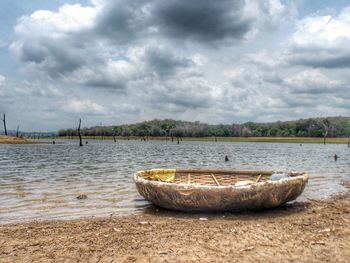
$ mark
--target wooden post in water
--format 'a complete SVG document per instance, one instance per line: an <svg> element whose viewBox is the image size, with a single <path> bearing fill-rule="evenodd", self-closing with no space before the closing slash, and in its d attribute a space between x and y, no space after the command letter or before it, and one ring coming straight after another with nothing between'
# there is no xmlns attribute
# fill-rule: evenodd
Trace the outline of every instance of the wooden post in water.
<svg viewBox="0 0 350 263"><path fill-rule="evenodd" d="M81 120L80 118L79 123L78 129L77 132L78 130L79 142L80 140L79 146L83 146L81 134Z"/></svg>
<svg viewBox="0 0 350 263"><path fill-rule="evenodd" d="M7 134L6 121L6 117L4 112L2 120L3 121L5 136L9 135Z"/></svg>
<svg viewBox="0 0 350 263"><path fill-rule="evenodd" d="M18 125L16 133L16 136L18 139L19 135L19 125Z"/></svg>

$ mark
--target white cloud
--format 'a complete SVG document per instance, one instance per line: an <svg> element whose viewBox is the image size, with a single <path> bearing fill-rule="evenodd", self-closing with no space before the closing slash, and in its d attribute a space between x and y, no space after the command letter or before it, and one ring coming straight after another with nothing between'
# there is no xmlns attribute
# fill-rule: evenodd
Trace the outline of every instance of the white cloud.
<svg viewBox="0 0 350 263"><path fill-rule="evenodd" d="M303 71L292 77L285 79L284 83L290 88L290 93L294 93L317 94L318 95L326 93L333 93L338 94L345 90L344 85L340 80L332 79L325 75L319 70L315 69L310 69L312 70L307 70Z"/></svg>
<svg viewBox="0 0 350 263"><path fill-rule="evenodd" d="M89 7L84 7L78 4L73 5L64 5L56 12L45 10L39 10L28 16L24 16L19 19L14 31L17 35L29 37L45 36L49 36L52 38L57 38L66 36L66 34L92 29L95 24L95 18L99 8Z"/></svg>
<svg viewBox="0 0 350 263"><path fill-rule="evenodd" d="M67 112L77 113L92 114L101 114L106 113L105 108L102 106L90 100L81 100L75 99L67 102L64 106L64 110Z"/></svg>
<svg viewBox="0 0 350 263"><path fill-rule="evenodd" d="M138 77L140 73L140 69L137 68L135 64L129 62L124 60L116 60L108 59L107 61L93 65L85 65L75 71L69 76L69 80L78 84L83 85L100 88L108 88L122 91L126 89L128 82L133 80Z"/></svg>
<svg viewBox="0 0 350 263"><path fill-rule="evenodd" d="M333 68L336 67L350 67L350 6L341 11L338 16L333 16L329 15L325 16L308 16L297 23L297 30L293 33L288 42L288 46L290 50L288 53L289 58L292 63L315 67Z"/></svg>
<svg viewBox="0 0 350 263"><path fill-rule="evenodd" d="M6 78L2 75L0 75L0 86L4 84L6 80Z"/></svg>

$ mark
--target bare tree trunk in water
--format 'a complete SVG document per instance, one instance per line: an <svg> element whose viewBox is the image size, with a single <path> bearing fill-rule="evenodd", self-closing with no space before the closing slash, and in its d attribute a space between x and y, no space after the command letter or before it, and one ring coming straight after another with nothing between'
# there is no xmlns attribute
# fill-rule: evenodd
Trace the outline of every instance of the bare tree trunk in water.
<svg viewBox="0 0 350 263"><path fill-rule="evenodd" d="M7 134L6 121L6 117L4 112L3 117L3 119L2 119L4 127L5 136L9 135Z"/></svg>
<svg viewBox="0 0 350 263"><path fill-rule="evenodd" d="M19 135L19 125L18 125L16 133L16 136L18 139Z"/></svg>
<svg viewBox="0 0 350 263"><path fill-rule="evenodd" d="M327 123L323 123L324 131L324 146L326 143L326 137L328 136L331 126L329 122L325 122Z"/></svg>
<svg viewBox="0 0 350 263"><path fill-rule="evenodd" d="M348 148L350 148L350 135L348 138Z"/></svg>
<svg viewBox="0 0 350 263"><path fill-rule="evenodd" d="M115 134L112 135L113 137L114 142L116 142L116 138Z"/></svg>
<svg viewBox="0 0 350 263"><path fill-rule="evenodd" d="M81 134L81 119L79 120L78 133L80 143L79 146L83 146Z"/></svg>

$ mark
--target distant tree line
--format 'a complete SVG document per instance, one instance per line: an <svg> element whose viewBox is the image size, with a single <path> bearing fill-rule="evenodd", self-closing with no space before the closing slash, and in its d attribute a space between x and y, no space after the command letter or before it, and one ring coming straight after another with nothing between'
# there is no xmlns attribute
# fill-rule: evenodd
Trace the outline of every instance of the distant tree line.
<svg viewBox="0 0 350 263"><path fill-rule="evenodd" d="M135 136L146 138L147 137L213 137L288 137L346 137L350 136L350 117L329 117L327 118L316 118L302 119L294 121L277 122L269 123L261 123L249 122L241 124L224 124L212 125L199 122L189 122L169 119L161 120L157 119L138 123L112 126L98 126L80 129L83 136L101 136L102 138L106 136L122 136L126 137ZM63 129L59 131L59 136L77 136L77 129Z"/></svg>

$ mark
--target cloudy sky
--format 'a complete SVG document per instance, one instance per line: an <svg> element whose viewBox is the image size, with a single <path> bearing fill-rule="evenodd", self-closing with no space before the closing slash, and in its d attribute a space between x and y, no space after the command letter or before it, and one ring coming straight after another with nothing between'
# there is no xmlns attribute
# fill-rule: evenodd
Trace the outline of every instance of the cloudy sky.
<svg viewBox="0 0 350 263"><path fill-rule="evenodd" d="M350 2L343 0L323 0L317 1L299 0L136 0L0 0L0 113L6 112L9 129L15 129L18 123L26 131L49 131L76 126L79 118L83 119L84 126L128 123L159 118L170 118L211 123L226 123L252 121L271 121L323 116L350 115Z"/></svg>

